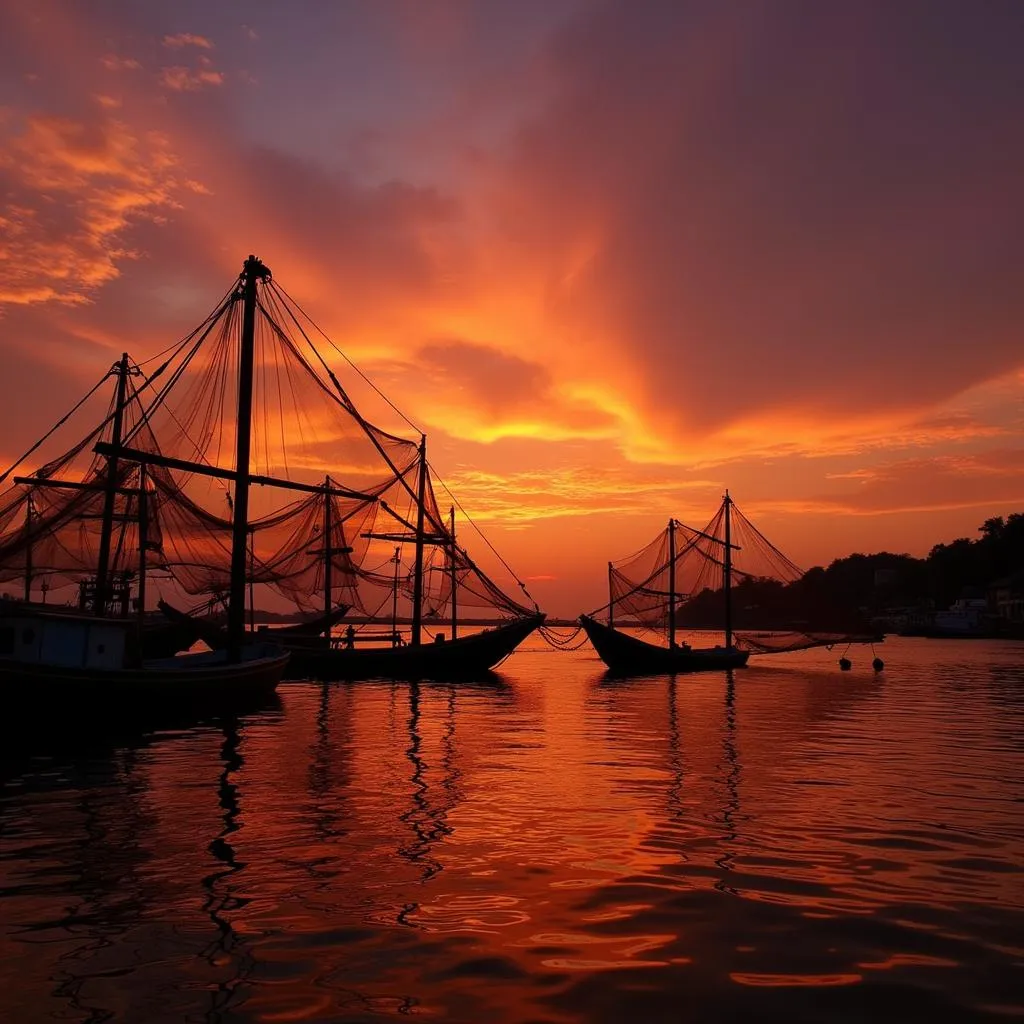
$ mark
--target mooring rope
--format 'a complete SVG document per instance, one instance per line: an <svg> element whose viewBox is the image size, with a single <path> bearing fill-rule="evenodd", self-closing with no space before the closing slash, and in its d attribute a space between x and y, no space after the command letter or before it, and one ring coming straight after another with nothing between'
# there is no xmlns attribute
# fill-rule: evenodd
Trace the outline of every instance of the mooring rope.
<svg viewBox="0 0 1024 1024"><path fill-rule="evenodd" d="M582 647L587 641L586 635L580 636L583 631L582 626L578 626L567 636L563 636L550 627L542 626L539 629L540 636L552 647L561 651L573 651Z"/></svg>

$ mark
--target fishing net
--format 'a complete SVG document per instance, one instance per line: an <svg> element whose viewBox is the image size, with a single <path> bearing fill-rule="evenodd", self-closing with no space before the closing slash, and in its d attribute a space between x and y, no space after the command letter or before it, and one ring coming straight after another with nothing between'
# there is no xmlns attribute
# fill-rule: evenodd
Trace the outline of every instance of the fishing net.
<svg viewBox="0 0 1024 1024"><path fill-rule="evenodd" d="M521 616L531 610L506 595L454 541L452 528L440 512L421 445L366 420L310 338L316 326L269 276L259 282L255 320L249 461L247 581L258 593L306 612L347 605L369 616L411 614L416 534L424 536L423 608L427 614L442 618L453 606ZM236 425L243 407L239 382L243 308L241 279L197 328L157 358L109 371L123 386L122 402L112 399L101 419L72 448L0 494L0 581L32 586L81 583L97 572L104 521L110 522L109 578L130 579L143 570L158 570L180 593L222 601L230 588L234 505L233 469L238 443ZM96 454L95 443L119 439L120 447Z"/></svg>

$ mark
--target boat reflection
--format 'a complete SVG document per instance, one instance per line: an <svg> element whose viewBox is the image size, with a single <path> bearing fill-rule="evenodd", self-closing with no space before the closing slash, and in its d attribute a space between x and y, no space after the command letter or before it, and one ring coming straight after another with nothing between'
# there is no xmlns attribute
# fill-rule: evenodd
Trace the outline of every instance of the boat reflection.
<svg viewBox="0 0 1024 1024"><path fill-rule="evenodd" d="M232 965L230 977L219 982L210 995L210 1003L204 1019L212 1024L220 1024L239 1001L239 990L253 970L255 962L252 952L232 924L233 914L244 909L249 900L238 893L238 875L247 866L238 860L230 838L241 826L238 820L240 815L239 792L235 777L246 762L240 751L241 741L239 722L234 716L223 720L221 727L224 739L219 751L222 764L217 786L218 804L222 812L222 828L208 846L208 851L218 863L217 868L203 876L201 884L206 893L203 909L217 930L213 938L199 955L215 969L221 969L226 962Z"/></svg>
<svg viewBox="0 0 1024 1024"><path fill-rule="evenodd" d="M440 788L432 793L429 778L429 765L424 755L423 716L421 684L413 682L407 686L409 713L407 721L409 743L404 752L412 768L410 779L412 786L409 808L398 817L409 830L412 837L398 848L398 855L418 868L421 882L426 883L444 869L444 865L434 854L435 846L453 831L447 823L447 815L460 799L458 785L459 773L455 765L456 690L452 684L446 687L445 711L439 744ZM409 901L402 906L397 915L398 924L419 927L411 918L419 909L419 901Z"/></svg>

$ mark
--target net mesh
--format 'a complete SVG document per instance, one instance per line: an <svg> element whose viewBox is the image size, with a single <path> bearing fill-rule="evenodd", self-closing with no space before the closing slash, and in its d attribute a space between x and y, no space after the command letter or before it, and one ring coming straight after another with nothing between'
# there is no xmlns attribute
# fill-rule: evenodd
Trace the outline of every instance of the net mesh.
<svg viewBox="0 0 1024 1024"><path fill-rule="evenodd" d="M592 614L607 610L609 621L668 631L673 597L676 627L723 631L728 601L734 647L753 653L772 653L840 643L867 642L875 638L858 622L853 622L848 609L832 608L820 600L796 564L773 545L727 497L709 523L699 530L673 520L650 544L619 562L609 564L609 604ZM726 596L726 562L730 563L728 599ZM726 560L727 540L732 558Z"/></svg>
<svg viewBox="0 0 1024 1024"><path fill-rule="evenodd" d="M248 580L263 603L309 611L345 604L369 616L411 613L414 541L420 523L427 540L424 577L424 612L443 618L455 598L459 607L515 616L531 613L494 583L453 540L453 531L440 512L421 445L366 420L310 339L311 321L269 277L259 282L254 338L250 457ZM225 597L230 586L233 480L197 470L199 466L231 470L235 462L243 304L241 280L195 330L158 360L109 371L114 380L125 377L120 444L165 462L116 461L94 452L96 442L114 440L116 402L111 399L100 419L74 446L0 494L0 581L38 587L84 586L96 571L108 489L113 489L109 575L123 581L134 579L143 566L178 592L215 602ZM258 486L260 477L300 487ZM418 511L422 472L423 510ZM167 463L174 459L195 469Z"/></svg>

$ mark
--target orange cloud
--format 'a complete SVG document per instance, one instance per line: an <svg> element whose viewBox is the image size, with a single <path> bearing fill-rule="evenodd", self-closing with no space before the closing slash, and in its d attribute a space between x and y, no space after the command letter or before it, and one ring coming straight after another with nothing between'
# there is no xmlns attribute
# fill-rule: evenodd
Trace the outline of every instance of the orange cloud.
<svg viewBox="0 0 1024 1024"><path fill-rule="evenodd" d="M83 303L96 288L118 277L120 263L135 254L122 243L122 234L133 221L155 217L174 206L184 186L177 176L176 159L166 138L157 132L137 134L122 122L105 117L93 124L53 116L35 115L0 125L5 134L0 177L10 202L0 219L0 304L30 304L52 300L67 303Z"/></svg>

